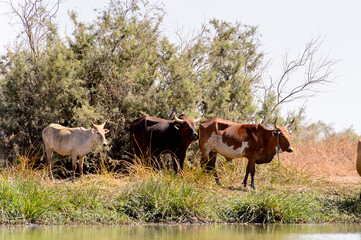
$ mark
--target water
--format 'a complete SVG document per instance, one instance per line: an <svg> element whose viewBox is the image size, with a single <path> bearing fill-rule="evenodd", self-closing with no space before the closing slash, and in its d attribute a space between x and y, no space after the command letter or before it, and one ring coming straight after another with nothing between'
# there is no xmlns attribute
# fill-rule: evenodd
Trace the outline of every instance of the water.
<svg viewBox="0 0 361 240"><path fill-rule="evenodd" d="M13 240L46 240L50 239L55 240L61 239L72 240L131 240L146 240L150 239L165 240L182 240L186 239L203 240L253 240L251 239L264 240L274 239L281 240L340 240L344 239L351 240L361 240L361 225L335 225L331 224L323 225L250 225L193 225L157 226L24 226L9 226L4 226L0 227L0 239Z"/></svg>

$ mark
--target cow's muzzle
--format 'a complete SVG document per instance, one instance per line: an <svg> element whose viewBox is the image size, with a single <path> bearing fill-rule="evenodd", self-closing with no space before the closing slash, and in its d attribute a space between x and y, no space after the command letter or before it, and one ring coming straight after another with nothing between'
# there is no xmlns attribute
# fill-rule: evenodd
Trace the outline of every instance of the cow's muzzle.
<svg viewBox="0 0 361 240"><path fill-rule="evenodd" d="M104 147L108 145L108 143L107 142L103 142L102 144Z"/></svg>
<svg viewBox="0 0 361 240"><path fill-rule="evenodd" d="M294 151L293 150L290 146L286 151L290 153Z"/></svg>

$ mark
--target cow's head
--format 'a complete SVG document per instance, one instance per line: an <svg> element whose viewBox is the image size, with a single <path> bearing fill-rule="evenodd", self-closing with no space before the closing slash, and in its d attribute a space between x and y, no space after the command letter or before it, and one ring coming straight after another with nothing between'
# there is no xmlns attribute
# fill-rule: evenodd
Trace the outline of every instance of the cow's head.
<svg viewBox="0 0 361 240"><path fill-rule="evenodd" d="M106 146L107 144L107 142L105 136L109 131L108 129L104 129L105 123L104 121L104 123L100 125L92 124L93 126L92 130L93 138L96 143L97 144L102 146Z"/></svg>
<svg viewBox="0 0 361 240"><path fill-rule="evenodd" d="M291 146L290 139L290 135L287 129L288 126L288 128L293 124L294 120L286 127L284 126L280 126L280 127L276 125L277 118L274 123L275 130L272 133L273 136L277 138L277 142L276 149L277 152L285 152L283 151L289 152L293 152L293 148Z"/></svg>
<svg viewBox="0 0 361 240"><path fill-rule="evenodd" d="M184 137L193 141L195 141L198 139L198 135L196 129L196 125L201 119L202 118L192 121L194 120L189 119L187 115L185 114L180 115L179 119L174 113L174 117L175 121L179 124L179 128L178 126L174 126L182 132L182 137Z"/></svg>

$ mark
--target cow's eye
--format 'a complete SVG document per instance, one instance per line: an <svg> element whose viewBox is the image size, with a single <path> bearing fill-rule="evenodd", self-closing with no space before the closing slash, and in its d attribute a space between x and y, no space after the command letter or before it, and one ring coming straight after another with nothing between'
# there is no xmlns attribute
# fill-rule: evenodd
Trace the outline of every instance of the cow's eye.
<svg viewBox="0 0 361 240"><path fill-rule="evenodd" d="M97 131L97 135L100 135L99 131L98 133Z"/></svg>

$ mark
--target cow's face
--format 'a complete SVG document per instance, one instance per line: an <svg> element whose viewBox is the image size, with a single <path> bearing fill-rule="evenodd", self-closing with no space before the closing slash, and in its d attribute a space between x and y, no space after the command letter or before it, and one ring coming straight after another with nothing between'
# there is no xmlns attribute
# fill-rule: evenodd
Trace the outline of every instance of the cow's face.
<svg viewBox="0 0 361 240"><path fill-rule="evenodd" d="M192 120L187 117L187 115L183 114L178 118L175 114L174 117L176 121L180 126L180 129L178 129L182 132L182 136L187 139L189 139L193 141L196 141L198 138L198 136L196 128L197 128L196 125L195 121Z"/></svg>
<svg viewBox="0 0 361 240"><path fill-rule="evenodd" d="M93 138L98 145L105 146L107 145L107 142L105 136L109 131L108 129L104 129L104 127L105 123L101 125L97 125L93 124L92 132L93 134Z"/></svg>
<svg viewBox="0 0 361 240"><path fill-rule="evenodd" d="M293 152L293 151L290 140L290 135L286 127L280 126L282 127L278 127L277 130L273 131L272 135L278 138L279 148L276 146L277 151L280 152Z"/></svg>

